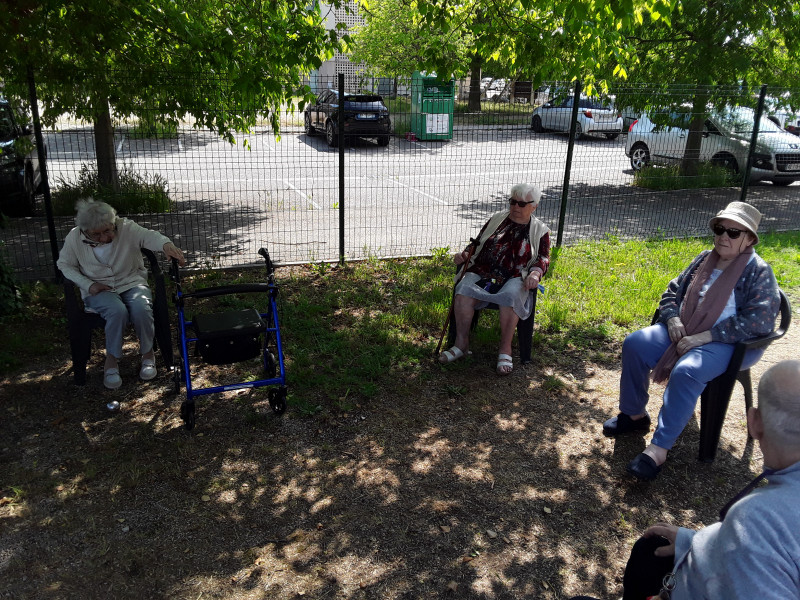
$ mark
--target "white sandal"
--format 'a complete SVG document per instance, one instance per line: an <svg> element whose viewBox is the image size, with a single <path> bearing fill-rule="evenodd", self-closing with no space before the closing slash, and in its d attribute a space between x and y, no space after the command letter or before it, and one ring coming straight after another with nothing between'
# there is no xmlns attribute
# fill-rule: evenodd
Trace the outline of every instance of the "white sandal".
<svg viewBox="0 0 800 600"><path fill-rule="evenodd" d="M496 371L498 375L506 375L510 374L513 370L513 360L511 355L501 353L498 355L498 359L496 367Z"/></svg>
<svg viewBox="0 0 800 600"><path fill-rule="evenodd" d="M453 362L463 357L463 356L472 354L471 351L467 351L465 354L461 349L456 346L454 346L440 354L438 359L441 364L448 364Z"/></svg>

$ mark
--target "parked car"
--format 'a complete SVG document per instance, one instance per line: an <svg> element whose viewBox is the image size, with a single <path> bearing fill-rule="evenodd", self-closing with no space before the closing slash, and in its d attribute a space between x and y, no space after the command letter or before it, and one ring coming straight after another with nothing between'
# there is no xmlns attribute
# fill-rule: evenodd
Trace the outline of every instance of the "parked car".
<svg viewBox="0 0 800 600"><path fill-rule="evenodd" d="M391 126L389 111L380 95L374 94L346 94L344 96L344 120L343 129L346 141L353 137L375 137L379 146L387 146L390 140ZM329 146L333 147L338 145L339 91L328 89L321 93L314 104L307 105L304 110L305 133L311 137L319 131L324 132Z"/></svg>
<svg viewBox="0 0 800 600"><path fill-rule="evenodd" d="M623 120L620 114L609 101L586 97L579 98L576 128L576 139L580 139L584 134L601 134L610 139L615 139L623 131ZM537 133L548 131L569 132L574 99L573 95L561 95L545 103L534 110L531 117L531 129Z"/></svg>
<svg viewBox="0 0 800 600"><path fill-rule="evenodd" d="M35 203L35 196L39 189L42 180L35 140L29 124L24 122L24 116L16 112L7 100L0 98L0 211L9 216L28 216L33 214Z"/></svg>
<svg viewBox="0 0 800 600"><path fill-rule="evenodd" d="M485 96L487 100L505 102L509 100L510 96L510 83L505 79L494 79L488 86L485 92Z"/></svg>
<svg viewBox="0 0 800 600"><path fill-rule="evenodd" d="M725 166L735 174L746 167L755 111L747 107L730 107L723 110L712 112L704 123L699 160ZM632 168L637 172L650 163L664 165L682 161L688 136L688 120L686 116L674 113L669 117L674 126L656 125L648 114L644 114L631 125L626 142L626 154L630 159ZM800 141L794 136L777 126L764 115L759 122L759 133L750 176L751 181L768 180L777 185L788 185L800 179Z"/></svg>

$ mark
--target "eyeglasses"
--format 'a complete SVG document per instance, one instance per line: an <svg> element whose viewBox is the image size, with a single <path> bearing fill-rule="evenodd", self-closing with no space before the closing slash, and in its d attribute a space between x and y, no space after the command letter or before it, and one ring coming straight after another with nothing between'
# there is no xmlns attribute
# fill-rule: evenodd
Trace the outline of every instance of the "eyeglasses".
<svg viewBox="0 0 800 600"><path fill-rule="evenodd" d="M82 242L92 247L107 243L100 241L104 238L113 237L117 230L116 225L97 232L93 232L81 231L86 239L82 240Z"/></svg>
<svg viewBox="0 0 800 600"><path fill-rule="evenodd" d="M527 201L529 202L517 200L513 198L509 198L509 202L511 206L517 205L523 208L528 205L535 203L532 201Z"/></svg>
<svg viewBox="0 0 800 600"><path fill-rule="evenodd" d="M746 230L742 230L733 228L726 228L718 224L711 228L715 236L720 236L724 233L726 233L730 239L736 239Z"/></svg>

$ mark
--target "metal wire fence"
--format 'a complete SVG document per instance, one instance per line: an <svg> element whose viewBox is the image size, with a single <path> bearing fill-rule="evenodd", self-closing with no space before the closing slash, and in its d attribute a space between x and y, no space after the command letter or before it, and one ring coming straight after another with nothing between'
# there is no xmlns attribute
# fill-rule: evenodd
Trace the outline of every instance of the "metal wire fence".
<svg viewBox="0 0 800 600"><path fill-rule="evenodd" d="M375 80L314 77L307 83L321 101L343 86L349 116L340 114L338 98L299 110L286 107L279 111L280 135L271 130L267 106L243 106L264 119L231 144L212 131L189 122L163 123L158 101L144 111L145 118L117 119L112 136L120 178L151 190L156 208L119 210L142 225L162 231L187 252L191 266L202 268L234 267L260 263L256 251L266 245L277 264L425 255L437 247L462 248L492 213L507 206L509 188L520 182L537 183L545 194L537 214L567 244L582 239L672 237L706 234L708 218L729 202L744 197L764 213L763 230L793 230L800 224L800 183L800 138L782 129L797 124L800 90L768 89L762 114L774 117L780 125L761 119L757 148L750 152L759 90L709 88L699 89L665 85L615 87L598 100L575 92L575 84L550 83L535 89L520 82L480 81L480 110L469 102L469 81L438 85L428 79ZM57 248L71 227L76 190L97 172L93 125L66 117L44 133ZM10 219L0 234L6 257L21 280L55 275L44 201L40 193L31 216ZM691 164L715 163L716 187L698 188ZM375 95L381 96L392 121L386 140ZM693 119L699 114L696 152L685 151ZM153 99L168 97L172 83L152 94ZM652 189L677 180L679 189ZM650 170L649 188L636 184ZM346 126L327 130L342 117ZM750 157L752 177L744 183ZM167 191L167 201L156 190Z"/></svg>

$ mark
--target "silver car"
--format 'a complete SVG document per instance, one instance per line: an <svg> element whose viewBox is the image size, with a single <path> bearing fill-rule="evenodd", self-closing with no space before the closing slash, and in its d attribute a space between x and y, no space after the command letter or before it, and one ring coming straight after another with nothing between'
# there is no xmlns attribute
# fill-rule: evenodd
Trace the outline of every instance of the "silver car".
<svg viewBox="0 0 800 600"><path fill-rule="evenodd" d="M746 167L755 114L749 107L730 107L713 113L704 122L699 160L723 166L737 174ZM683 158L688 134L688 116L673 113L669 119L675 126L656 125L646 113L632 124L627 136L626 151L634 171L638 171L648 164L666 165L680 162ZM774 184L784 186L800 179L800 140L776 125L766 117L762 117L759 124L759 133L750 176L751 181L769 180Z"/></svg>
<svg viewBox="0 0 800 600"><path fill-rule="evenodd" d="M580 139L584 134L601 134L610 139L615 139L623 131L623 120L621 114L609 102L594 98L582 97L579 101L576 128L576 139ZM574 99L574 95L562 95L536 108L531 117L531 129L535 132L552 131L569 132Z"/></svg>

